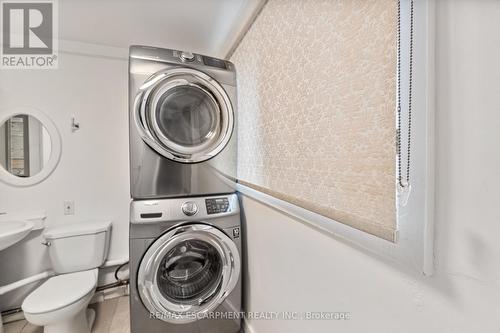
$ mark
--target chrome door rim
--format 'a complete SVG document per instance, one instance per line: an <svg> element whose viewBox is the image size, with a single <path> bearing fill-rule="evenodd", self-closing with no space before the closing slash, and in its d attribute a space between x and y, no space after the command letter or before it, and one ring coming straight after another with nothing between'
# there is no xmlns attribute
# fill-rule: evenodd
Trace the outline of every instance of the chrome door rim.
<svg viewBox="0 0 500 333"><path fill-rule="evenodd" d="M212 158L222 151L229 141L232 135L234 124L233 108L230 99L222 86L214 79L202 72L188 68L175 68L156 73L152 76L140 87L134 103L134 120L140 135L144 142L161 155L172 160L184 163L196 163L205 161ZM153 118L156 112L155 96L160 96L171 88L181 86L193 86L204 91L219 108L220 130L216 133L212 133L208 143L193 147L189 147L176 144L164 136ZM153 107L153 112L147 112Z"/></svg>
<svg viewBox="0 0 500 333"><path fill-rule="evenodd" d="M154 242L146 252L141 261L138 272L137 285L140 297L146 308L158 319L172 323L189 323L197 320L207 313L215 310L235 287L239 279L241 264L238 249L233 241L221 231L208 225L200 224L194 224L177 227L166 233ZM199 300L198 304L178 304L166 299L158 289L157 274L162 259L170 250L181 242L190 239L202 240L213 246L218 252L222 261L222 277L219 284L207 298Z"/></svg>

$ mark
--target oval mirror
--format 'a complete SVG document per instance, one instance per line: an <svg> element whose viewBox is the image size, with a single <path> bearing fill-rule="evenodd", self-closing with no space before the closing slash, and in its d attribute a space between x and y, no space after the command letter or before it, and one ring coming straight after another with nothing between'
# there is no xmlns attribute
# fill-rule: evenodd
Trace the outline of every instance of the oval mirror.
<svg viewBox="0 0 500 333"><path fill-rule="evenodd" d="M39 111L32 109L15 109L8 112L3 112L0 121L0 179L8 184L18 186L28 186L36 184L48 177L57 166L60 156L60 139L58 131L52 121Z"/></svg>

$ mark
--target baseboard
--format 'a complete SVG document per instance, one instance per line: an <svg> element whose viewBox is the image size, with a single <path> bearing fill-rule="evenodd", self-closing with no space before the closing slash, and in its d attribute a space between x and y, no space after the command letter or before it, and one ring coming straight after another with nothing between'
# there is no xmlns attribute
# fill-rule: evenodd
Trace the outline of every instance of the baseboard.
<svg viewBox="0 0 500 333"><path fill-rule="evenodd" d="M25 319L24 315L25 314L21 311L6 315L2 315L3 324L5 324Z"/></svg>
<svg viewBox="0 0 500 333"><path fill-rule="evenodd" d="M128 285L123 285L96 292L90 302L90 304L99 303L99 302L103 302L110 299L121 297L129 295L129 285L127 284Z"/></svg>

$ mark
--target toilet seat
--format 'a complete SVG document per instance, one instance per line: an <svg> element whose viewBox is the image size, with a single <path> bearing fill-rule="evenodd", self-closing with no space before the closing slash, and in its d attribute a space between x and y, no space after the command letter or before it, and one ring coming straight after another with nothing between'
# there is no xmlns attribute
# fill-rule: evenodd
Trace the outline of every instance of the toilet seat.
<svg viewBox="0 0 500 333"><path fill-rule="evenodd" d="M36 314L40 314L55 311L68 306L82 299L95 290L97 283L98 270L95 269L86 271L64 274L53 277L49 279L27 296L22 305L22 309L25 313Z"/></svg>

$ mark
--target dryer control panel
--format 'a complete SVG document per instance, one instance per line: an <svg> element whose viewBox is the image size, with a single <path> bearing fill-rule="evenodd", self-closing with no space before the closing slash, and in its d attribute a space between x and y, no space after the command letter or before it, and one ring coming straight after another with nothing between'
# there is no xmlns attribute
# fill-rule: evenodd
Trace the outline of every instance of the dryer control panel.
<svg viewBox="0 0 500 333"><path fill-rule="evenodd" d="M227 197L222 197L220 198L211 198L205 199L207 214L215 214L227 212L229 208L229 201Z"/></svg>

